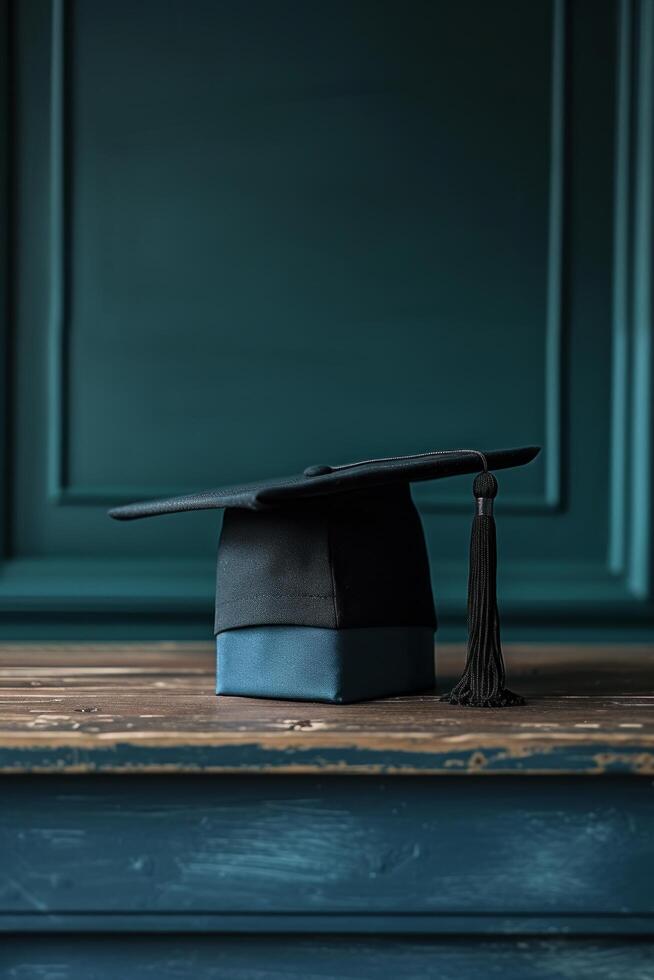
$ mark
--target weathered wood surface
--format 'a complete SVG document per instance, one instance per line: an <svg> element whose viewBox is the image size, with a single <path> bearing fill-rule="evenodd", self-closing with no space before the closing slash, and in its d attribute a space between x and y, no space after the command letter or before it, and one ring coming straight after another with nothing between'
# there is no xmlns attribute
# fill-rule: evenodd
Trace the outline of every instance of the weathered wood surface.
<svg viewBox="0 0 654 980"><path fill-rule="evenodd" d="M630 943L593 939L534 939L515 941L438 940L370 938L289 939L278 937L165 937L121 936L119 941L112 937L76 936L9 938L0 957L9 965L6 977L24 980L115 980L119 977L131 980L195 980L199 977L209 980L311 980L387 980L390 976L407 980L481 980L498 976L510 980L651 980L654 945L651 941Z"/></svg>
<svg viewBox="0 0 654 980"><path fill-rule="evenodd" d="M500 773L624 772L654 774L654 648L647 646L516 646L506 649L512 686L528 697L527 706L502 711L461 709L440 702L436 694L389 699L347 706L218 697L214 695L214 653L207 644L142 644L3 645L0 649L0 768L4 771L247 771L405 773ZM441 689L445 691L462 666L463 649L451 646L439 649L438 668Z"/></svg>
<svg viewBox="0 0 654 980"><path fill-rule="evenodd" d="M176 775L112 776L4 776L0 826L0 929L80 928L79 920L87 916L89 929L116 927L114 916L135 916L145 929L238 931L457 932L628 931L654 934L654 787L651 780L621 775L601 779L573 776L465 778L450 776L365 777L324 776Z"/></svg>

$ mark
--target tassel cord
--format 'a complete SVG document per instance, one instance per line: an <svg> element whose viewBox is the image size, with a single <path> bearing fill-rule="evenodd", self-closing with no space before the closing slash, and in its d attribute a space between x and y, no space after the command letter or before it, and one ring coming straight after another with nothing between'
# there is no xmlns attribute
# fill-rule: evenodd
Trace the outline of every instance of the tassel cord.
<svg viewBox="0 0 654 980"><path fill-rule="evenodd" d="M441 699L453 704L481 707L503 707L524 704L524 699L505 688L505 669L501 645L499 613L497 603L497 545L495 520L492 512L493 500L497 493L497 482L494 475L484 470L475 480L473 491L477 509L472 526L468 583L468 648L465 668L459 681L448 695Z"/></svg>

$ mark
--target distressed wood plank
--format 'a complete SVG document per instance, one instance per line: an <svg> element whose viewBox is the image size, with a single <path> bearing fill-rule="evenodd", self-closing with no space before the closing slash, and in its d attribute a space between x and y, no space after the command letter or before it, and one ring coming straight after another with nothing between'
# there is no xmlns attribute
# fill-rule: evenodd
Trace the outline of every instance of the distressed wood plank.
<svg viewBox="0 0 654 980"><path fill-rule="evenodd" d="M213 695L214 669L213 649L208 644L3 645L0 649L0 766L6 771L168 770L172 769L387 772L588 772L625 771L646 774L654 773L654 693L652 671L654 652L651 647L514 646L507 649L512 685L526 694L528 705L507 711L466 710L441 703L435 693L345 706L221 697ZM442 690L458 675L464 651L458 646L439 648L438 659Z"/></svg>
<svg viewBox="0 0 654 980"><path fill-rule="evenodd" d="M333 932L343 919L387 915L425 916L423 928L446 930L443 917L490 915L510 919L583 916L650 919L654 916L654 789L651 781L620 776L603 779L548 777L527 780L510 776L476 779L416 777L262 777L150 776L145 779L112 776L52 777L5 777L0 820L0 913L7 915L203 915L338 916Z"/></svg>
<svg viewBox="0 0 654 980"><path fill-rule="evenodd" d="M411 980L488 980L488 976L500 976L507 980L629 980L650 980L654 945L651 941L630 943L598 939L533 939L516 941L443 939L438 941L409 938L399 941L381 937L372 938L260 937L183 937L121 936L118 943L114 938L77 936L8 938L2 957L8 976L28 980L114 980L118 977L145 980L155 976L164 980L241 980L266 977L270 980L363 980L388 980L389 976Z"/></svg>

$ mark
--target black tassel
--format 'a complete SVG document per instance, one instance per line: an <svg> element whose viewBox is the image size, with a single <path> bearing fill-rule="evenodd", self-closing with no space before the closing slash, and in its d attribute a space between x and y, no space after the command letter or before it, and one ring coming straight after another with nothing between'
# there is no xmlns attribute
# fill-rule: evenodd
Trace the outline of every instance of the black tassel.
<svg viewBox="0 0 654 980"><path fill-rule="evenodd" d="M484 471L475 478L473 492L476 499L476 512L472 527L468 587L468 648L465 669L458 683L442 700L454 704L481 707L504 707L525 704L524 699L505 688L505 669L501 646L499 617L496 593L497 550L495 521L493 515L493 502L498 490L497 481L492 473Z"/></svg>

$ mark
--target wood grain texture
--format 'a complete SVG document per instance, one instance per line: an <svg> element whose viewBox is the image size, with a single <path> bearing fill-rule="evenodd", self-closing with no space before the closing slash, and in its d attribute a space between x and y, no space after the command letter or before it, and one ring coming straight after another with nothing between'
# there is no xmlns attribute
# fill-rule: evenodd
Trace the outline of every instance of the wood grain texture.
<svg viewBox="0 0 654 980"><path fill-rule="evenodd" d="M395 777L200 775L113 775L4 776L0 826L0 930L81 929L79 919L86 919L88 928L124 929L127 916L137 920L128 928L233 932L469 932L620 931L654 933L654 788L651 780L627 776L523 778L513 775L481 779L421 776Z"/></svg>
<svg viewBox="0 0 654 980"><path fill-rule="evenodd" d="M214 696L214 654L210 645L166 644L3 645L0 649L0 766L3 771L247 771L401 773L500 773L625 772L654 774L653 647L514 646L506 651L512 686L529 698L526 707L506 710L467 710L441 703L435 693L345 706L221 697ZM463 649L443 646L437 656L441 688L445 691L462 666Z"/></svg>
<svg viewBox="0 0 654 980"><path fill-rule="evenodd" d="M145 980L155 977L165 980L247 980L380 980L401 977L405 980L485 980L497 976L513 980L652 980L651 964L654 948L652 941L628 943L602 940L538 939L516 941L424 940L412 938L392 942L382 937L372 939L332 938L327 942L317 937L290 940L267 936L255 939L232 937L120 937L120 941L107 937L66 936L11 938L0 955L8 980L114 980L118 977Z"/></svg>

